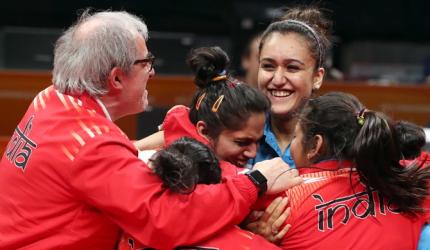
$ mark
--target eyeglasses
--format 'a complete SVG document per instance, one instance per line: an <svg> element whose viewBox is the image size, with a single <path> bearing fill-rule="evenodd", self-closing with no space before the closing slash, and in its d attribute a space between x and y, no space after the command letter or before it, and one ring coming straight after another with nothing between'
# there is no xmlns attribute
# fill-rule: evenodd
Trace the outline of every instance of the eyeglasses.
<svg viewBox="0 0 430 250"><path fill-rule="evenodd" d="M151 52L149 52L146 58L142 59L135 60L133 64L133 65L140 64L145 64L149 65L149 69L148 72L150 72L153 68L154 63L156 58L155 57Z"/></svg>

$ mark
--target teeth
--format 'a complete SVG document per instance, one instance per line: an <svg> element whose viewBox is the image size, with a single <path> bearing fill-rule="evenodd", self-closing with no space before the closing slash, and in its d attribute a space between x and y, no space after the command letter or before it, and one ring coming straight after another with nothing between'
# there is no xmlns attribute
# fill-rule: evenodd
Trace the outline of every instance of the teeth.
<svg viewBox="0 0 430 250"><path fill-rule="evenodd" d="M271 95L277 97L286 97L292 94L292 92L284 90L274 90L270 91Z"/></svg>

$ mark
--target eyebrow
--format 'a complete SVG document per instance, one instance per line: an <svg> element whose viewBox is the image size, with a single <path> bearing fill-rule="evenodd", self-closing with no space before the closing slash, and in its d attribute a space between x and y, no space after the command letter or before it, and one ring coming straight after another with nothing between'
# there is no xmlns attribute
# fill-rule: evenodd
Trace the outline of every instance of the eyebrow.
<svg viewBox="0 0 430 250"><path fill-rule="evenodd" d="M286 63L284 62L291 63L289 62L294 62L298 63L302 65L305 65L305 63L299 60L295 59L286 59L282 61L284 65ZM260 62L267 61L276 63L276 60L275 60L271 58L264 58L260 60Z"/></svg>

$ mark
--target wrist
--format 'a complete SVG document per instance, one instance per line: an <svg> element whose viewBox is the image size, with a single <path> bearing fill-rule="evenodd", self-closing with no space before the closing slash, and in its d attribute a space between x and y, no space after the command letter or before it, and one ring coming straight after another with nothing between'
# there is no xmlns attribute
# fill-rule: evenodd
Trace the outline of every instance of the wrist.
<svg viewBox="0 0 430 250"><path fill-rule="evenodd" d="M267 190L267 180L265 176L258 170L252 170L245 173L245 174L257 188L258 190L258 195L259 197L263 195Z"/></svg>

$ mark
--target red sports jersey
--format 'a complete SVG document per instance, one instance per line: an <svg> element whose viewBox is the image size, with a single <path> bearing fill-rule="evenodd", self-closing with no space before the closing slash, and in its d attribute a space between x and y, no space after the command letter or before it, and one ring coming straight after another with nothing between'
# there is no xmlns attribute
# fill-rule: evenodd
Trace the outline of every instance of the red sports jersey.
<svg viewBox="0 0 430 250"><path fill-rule="evenodd" d="M312 168L303 168L299 170L305 181L304 184L294 187L286 192L292 210L291 215L286 222L293 225L280 244L283 249L408 249L416 249L420 233L424 224L430 216L430 212L414 217L396 212L394 207L387 200L376 191L366 192L364 186L359 180L359 176L350 163L340 163L336 161L326 161L312 166ZM425 200L424 207L429 207L429 201Z"/></svg>
<svg viewBox="0 0 430 250"><path fill-rule="evenodd" d="M161 181L137 156L137 150L122 131L111 121L103 110L104 106L95 99L87 95L74 96L61 94L51 86L37 95L13 134L0 163L0 249L113 249L119 240L121 227L141 242L159 249L170 249L178 245L190 245L205 239L227 227L235 225L241 221L249 211L249 207L256 199L257 189L246 176L238 176L225 180L221 185L199 185L191 195L178 195L162 188Z"/></svg>

